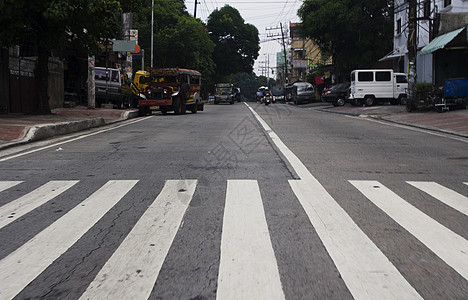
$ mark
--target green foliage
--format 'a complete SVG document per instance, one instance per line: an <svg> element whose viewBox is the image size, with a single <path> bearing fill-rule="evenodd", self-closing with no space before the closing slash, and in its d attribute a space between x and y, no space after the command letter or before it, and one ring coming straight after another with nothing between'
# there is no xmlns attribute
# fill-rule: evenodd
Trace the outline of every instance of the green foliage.
<svg viewBox="0 0 468 300"><path fill-rule="evenodd" d="M120 30L120 3L115 0L86 0L82 1L64 0L46 0L38 1L16 0L5 0L0 2L0 36L1 46L8 46L16 44L22 39L27 38L32 41L38 46L52 50L62 48L66 45L71 44L95 53L97 42L103 37L111 38L116 36Z"/></svg>
<svg viewBox="0 0 468 300"><path fill-rule="evenodd" d="M323 0L305 0L298 13L302 21L301 29L304 35L313 39L324 52L332 54L333 62L339 71L348 73L351 69L371 67L378 59L382 57L392 49L393 35L393 0L337 0L333 1Z"/></svg>
<svg viewBox="0 0 468 300"><path fill-rule="evenodd" d="M426 93L426 94L432 91L433 87L432 83L428 82L417 82L416 85L416 89L417 93L422 94Z"/></svg>
<svg viewBox="0 0 468 300"><path fill-rule="evenodd" d="M211 57L215 46L210 39L205 26L201 21L188 16L185 16L180 18L175 26L166 28L159 31L155 36L156 43L155 48L157 55L155 58L156 65L162 67L181 67L193 69L200 71L203 75L204 81L211 76L215 68L214 62Z"/></svg>
<svg viewBox="0 0 468 300"><path fill-rule="evenodd" d="M226 4L221 10L215 10L209 17L207 26L211 39L216 45L214 50L213 59L216 64L216 77L221 78L236 73L241 72L252 73L254 62L258 55L260 50L258 31L256 27L250 24L245 23L239 12L234 8Z"/></svg>

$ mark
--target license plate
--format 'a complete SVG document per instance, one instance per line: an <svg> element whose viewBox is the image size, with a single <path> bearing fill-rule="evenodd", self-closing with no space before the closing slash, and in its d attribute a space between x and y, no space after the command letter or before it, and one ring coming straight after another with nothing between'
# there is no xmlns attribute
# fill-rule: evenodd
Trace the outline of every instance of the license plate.
<svg viewBox="0 0 468 300"><path fill-rule="evenodd" d="M150 106L150 110L158 110L159 108L159 106Z"/></svg>

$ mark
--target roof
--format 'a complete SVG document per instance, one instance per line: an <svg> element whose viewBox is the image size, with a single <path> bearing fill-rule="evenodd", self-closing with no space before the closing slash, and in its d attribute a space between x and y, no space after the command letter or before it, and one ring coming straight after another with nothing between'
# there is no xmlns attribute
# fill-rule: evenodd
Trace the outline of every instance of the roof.
<svg viewBox="0 0 468 300"><path fill-rule="evenodd" d="M437 37L424 47L420 52L420 54L428 54L440 49L442 49L456 37L464 30L465 30L465 27L463 27L445 34L441 35Z"/></svg>

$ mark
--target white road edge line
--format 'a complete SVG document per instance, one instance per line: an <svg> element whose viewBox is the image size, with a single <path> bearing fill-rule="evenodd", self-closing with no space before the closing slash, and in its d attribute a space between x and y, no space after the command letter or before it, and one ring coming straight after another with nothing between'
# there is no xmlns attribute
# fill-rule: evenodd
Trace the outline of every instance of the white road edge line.
<svg viewBox="0 0 468 300"><path fill-rule="evenodd" d="M411 181L407 181L407 183L421 190L440 201L464 214L468 216L468 198L435 182Z"/></svg>
<svg viewBox="0 0 468 300"><path fill-rule="evenodd" d="M223 221L223 225L217 295L216 299L285 299L281 283L278 267L270 237L259 187L256 180L228 180Z"/></svg>
<svg viewBox="0 0 468 300"><path fill-rule="evenodd" d="M97 191L48 227L42 231L22 246L0 261L0 280L2 287L0 290L0 299L10 299L14 297L19 293L32 281L74 244L116 204L139 181L135 180L112 180L107 183Z"/></svg>
<svg viewBox="0 0 468 300"><path fill-rule="evenodd" d="M37 189L21 197L0 207L0 229L36 208L46 203L70 188L79 181L50 181Z"/></svg>
<svg viewBox="0 0 468 300"><path fill-rule="evenodd" d="M353 185L373 203L419 240L456 271L466 279L468 279L468 241L423 213L407 202L392 191L377 181L348 181Z"/></svg>
<svg viewBox="0 0 468 300"><path fill-rule="evenodd" d="M302 180L289 180L290 185L307 214L311 222L321 239L330 256L334 262L348 288L355 299L423 299L421 297L388 259L338 204L296 156L279 138L268 125L250 106L246 104L256 118L268 134L274 143L291 165Z"/></svg>
<svg viewBox="0 0 468 300"><path fill-rule="evenodd" d="M158 196L141 217L122 243L99 272L80 299L148 299L156 281L162 266L180 226L184 215L192 199L198 180L168 180Z"/></svg>
<svg viewBox="0 0 468 300"><path fill-rule="evenodd" d="M114 127L101 130L88 134L78 136L78 137L67 140L42 147L32 150L17 154L16 154L2 158L0 158L0 162L8 161L8 160L20 157L26 155L30 154L57 146L75 141L91 136L99 134L105 132L117 129L121 127L129 125L151 118L151 116L148 116L143 118L128 122L124 124L118 125Z"/></svg>

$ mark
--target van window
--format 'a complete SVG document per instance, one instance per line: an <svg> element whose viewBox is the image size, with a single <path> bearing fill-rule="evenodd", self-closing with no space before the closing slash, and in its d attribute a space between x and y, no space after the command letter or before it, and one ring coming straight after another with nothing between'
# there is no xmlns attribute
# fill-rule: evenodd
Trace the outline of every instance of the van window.
<svg viewBox="0 0 468 300"><path fill-rule="evenodd" d="M358 75L358 81L373 81L373 72L371 71L369 72L359 72Z"/></svg>
<svg viewBox="0 0 468 300"><path fill-rule="evenodd" d="M376 81L391 81L391 72L387 71L376 71Z"/></svg>
<svg viewBox="0 0 468 300"><path fill-rule="evenodd" d="M408 83L407 79L405 75L396 75L396 82L399 83Z"/></svg>
<svg viewBox="0 0 468 300"><path fill-rule="evenodd" d="M120 82L119 77L118 71L107 70L103 69L95 69L95 79L100 80L110 81L115 82ZM109 78L109 73L111 73L111 78Z"/></svg>

